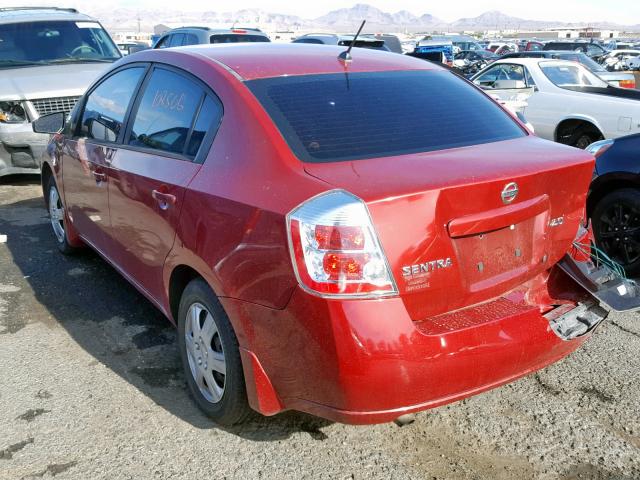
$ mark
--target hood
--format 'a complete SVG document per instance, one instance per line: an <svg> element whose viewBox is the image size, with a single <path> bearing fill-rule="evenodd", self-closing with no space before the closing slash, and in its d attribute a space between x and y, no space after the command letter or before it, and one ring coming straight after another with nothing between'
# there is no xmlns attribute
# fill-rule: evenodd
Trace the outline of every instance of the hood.
<svg viewBox="0 0 640 480"><path fill-rule="evenodd" d="M108 63L74 63L72 64L49 65L3 69L0 70L0 100L24 100L54 97L75 96L81 96L90 84L103 72L112 65Z"/></svg>

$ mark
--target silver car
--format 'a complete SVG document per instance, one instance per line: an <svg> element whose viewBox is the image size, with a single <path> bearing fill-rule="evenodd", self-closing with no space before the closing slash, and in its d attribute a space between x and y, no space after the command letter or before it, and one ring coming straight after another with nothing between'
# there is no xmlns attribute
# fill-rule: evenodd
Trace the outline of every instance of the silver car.
<svg viewBox="0 0 640 480"><path fill-rule="evenodd" d="M121 57L118 48L99 22L72 9L15 7L11 8L0 8L0 176L17 173L39 173L40 159L48 140L47 135L33 133L31 123L41 115L60 111L69 113L85 90L108 65Z"/></svg>

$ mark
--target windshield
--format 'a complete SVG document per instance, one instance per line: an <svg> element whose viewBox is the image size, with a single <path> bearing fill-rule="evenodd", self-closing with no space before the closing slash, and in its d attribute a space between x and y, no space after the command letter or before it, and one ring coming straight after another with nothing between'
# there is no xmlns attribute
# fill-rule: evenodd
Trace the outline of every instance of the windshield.
<svg viewBox="0 0 640 480"><path fill-rule="evenodd" d="M609 85L596 76L581 65L555 62L543 62L539 64L542 71L547 78L553 83L560 88L573 87L600 87L605 88Z"/></svg>
<svg viewBox="0 0 640 480"><path fill-rule="evenodd" d="M90 62L94 61L111 62L122 57L117 47L103 28L97 22L83 21L43 21L41 22L26 22L10 24L0 24L0 68L13 66L71 62Z"/></svg>
<svg viewBox="0 0 640 480"><path fill-rule="evenodd" d="M442 71L419 71L409 71L306 75L260 79L245 82L263 105L297 157L305 162L318 163L354 160L440 150L488 143L521 137L525 134L512 117L485 95L455 75Z"/></svg>

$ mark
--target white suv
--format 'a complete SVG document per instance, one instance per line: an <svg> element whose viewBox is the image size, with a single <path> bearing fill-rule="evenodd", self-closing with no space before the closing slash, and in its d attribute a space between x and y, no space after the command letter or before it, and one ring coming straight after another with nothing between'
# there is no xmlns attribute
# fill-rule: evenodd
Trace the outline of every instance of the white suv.
<svg viewBox="0 0 640 480"><path fill-rule="evenodd" d="M11 8L0 8L0 176L16 173L39 173L40 159L48 140L47 135L33 133L31 123L41 115L62 111L68 113L85 90L108 65L121 57L118 48L99 22L72 9L15 7Z"/></svg>

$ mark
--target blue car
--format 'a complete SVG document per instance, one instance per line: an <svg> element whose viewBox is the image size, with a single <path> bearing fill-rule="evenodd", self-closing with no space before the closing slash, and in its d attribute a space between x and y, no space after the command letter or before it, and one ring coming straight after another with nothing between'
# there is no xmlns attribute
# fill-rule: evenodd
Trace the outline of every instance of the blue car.
<svg viewBox="0 0 640 480"><path fill-rule="evenodd" d="M596 165L587 203L588 214L591 219L597 246L623 267L629 276L640 276L640 133L624 137L596 142L586 149L596 157Z"/></svg>

